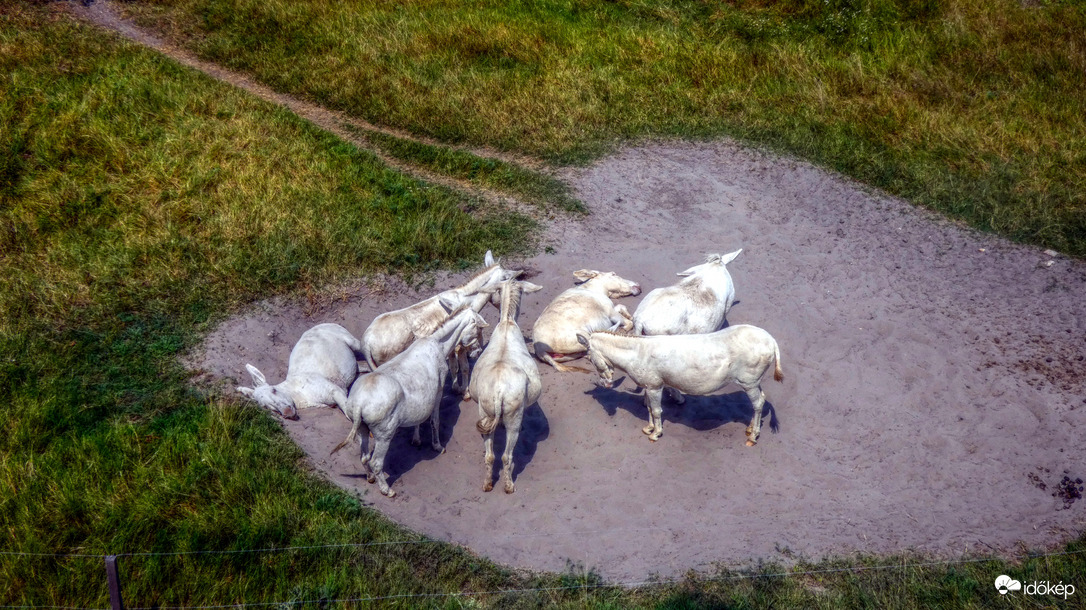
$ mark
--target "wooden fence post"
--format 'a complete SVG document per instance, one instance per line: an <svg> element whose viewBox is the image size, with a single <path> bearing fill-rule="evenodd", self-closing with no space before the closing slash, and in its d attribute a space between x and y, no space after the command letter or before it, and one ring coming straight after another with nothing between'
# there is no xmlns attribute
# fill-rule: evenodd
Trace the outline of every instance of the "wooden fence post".
<svg viewBox="0 0 1086 610"><path fill-rule="evenodd" d="M123 602L121 596L119 576L117 566L117 557L114 555L109 555L105 557L105 565L107 576L110 599L112 610L123 610Z"/></svg>

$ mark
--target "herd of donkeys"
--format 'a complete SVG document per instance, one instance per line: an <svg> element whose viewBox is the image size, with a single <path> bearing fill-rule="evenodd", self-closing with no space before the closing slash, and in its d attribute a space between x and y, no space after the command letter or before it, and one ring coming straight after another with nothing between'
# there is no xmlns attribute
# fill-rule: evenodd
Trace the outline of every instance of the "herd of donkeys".
<svg viewBox="0 0 1086 610"><path fill-rule="evenodd" d="M633 313L611 299L640 294L640 286L611 272L575 270L576 285L551 301L534 324L532 338L527 344L516 321L522 293L540 291L540 286L518 279L522 271L506 269L487 251L484 269L463 285L406 308L378 315L359 340L339 324L324 323L305 331L291 352L285 381L271 386L256 367L246 364L255 385L237 390L286 418L297 419L297 409L321 405L338 406L352 423L349 435L332 453L351 443L364 425L373 439L363 446L362 463L370 483L376 482L384 495L394 496L382 467L393 436L400 427L414 426L413 445L421 444L419 426L429 419L434 450L444 451L439 438L439 407L447 376L452 375L452 389L479 404L478 430L483 437L485 456L484 492L493 489L493 434L500 421L507 433L501 471L505 492L513 493L513 454L525 409L537 401L543 388L536 359L563 371L591 371L562 363L587 355L599 376L598 385L611 389L616 367L645 391L650 423L642 430L653 442L663 434L662 396L665 389L681 404L683 394L708 395L733 382L745 390L754 409L746 434L748 447L757 442L765 399L759 383L772 366L776 381L783 381L778 344L766 330L750 325L723 326L734 299L734 286L726 267L741 251L710 255L706 262L683 271L679 283L650 291ZM488 326L480 313L488 301L500 309L499 320L484 347L483 328ZM476 357L474 367L469 370L469 357ZM369 371L360 373L362 359Z"/></svg>

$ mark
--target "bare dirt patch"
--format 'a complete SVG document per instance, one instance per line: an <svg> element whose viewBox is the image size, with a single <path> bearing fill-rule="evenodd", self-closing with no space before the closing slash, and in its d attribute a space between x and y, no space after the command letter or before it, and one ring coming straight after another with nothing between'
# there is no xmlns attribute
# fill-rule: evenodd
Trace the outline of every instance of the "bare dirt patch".
<svg viewBox="0 0 1086 610"><path fill-rule="evenodd" d="M907 551L943 555L1049 547L1086 529L1086 504L1053 493L1086 472L1081 440L1086 432L1086 264L971 231L808 165L724 143L654 144L629 149L567 176L593 213L585 222L560 221L549 229L553 251L522 262L545 290L525 296L520 324L526 332L547 303L572 283L575 268L611 269L649 289L676 281L675 273L716 252L745 249L730 268L739 298L728 321L766 327L780 343L786 382L764 384L780 431L764 431L757 447L743 446L752 408L737 387L712 397L691 397L683 408L665 401L665 435L653 444L640 432L648 417L639 395L595 388L589 376L544 370L544 395L528 412L516 457L517 493L481 492L483 467L476 406L447 396L441 407L446 455L409 446L409 430L401 431L390 452L391 482L400 495L390 501L365 482L356 451L327 455L349 430L348 421L335 409L308 410L284 426L311 457L315 467L396 521L431 536L459 543L500 562L530 569L563 570L571 560L618 580L770 559ZM250 361L276 381L283 377L289 349L306 328L333 320L359 335L376 314L414 302L461 279L452 275L418 292L393 282L377 293L362 293L310 315L299 306L263 304L214 331L194 364L214 378L247 381L243 366Z"/></svg>

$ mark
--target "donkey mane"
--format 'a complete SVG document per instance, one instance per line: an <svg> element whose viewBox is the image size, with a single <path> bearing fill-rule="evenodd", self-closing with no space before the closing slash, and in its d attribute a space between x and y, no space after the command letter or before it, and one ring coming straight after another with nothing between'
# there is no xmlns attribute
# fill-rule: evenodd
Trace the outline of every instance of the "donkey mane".
<svg viewBox="0 0 1086 610"><path fill-rule="evenodd" d="M500 310L500 321L512 320L520 304L524 291L514 284L514 281L507 281L502 287L502 298Z"/></svg>
<svg viewBox="0 0 1086 610"><path fill-rule="evenodd" d="M446 318L442 321L438 327L438 331L442 329L454 318L460 313L467 309L471 308L471 300L466 300L453 310L447 314Z"/></svg>
<svg viewBox="0 0 1086 610"><path fill-rule="evenodd" d="M640 335L633 335L613 330L600 330L598 331L594 331L590 334L601 334L627 338L644 338Z"/></svg>
<svg viewBox="0 0 1086 610"><path fill-rule="evenodd" d="M500 263L496 263L481 270L456 289L459 290L464 289L469 287L474 288L478 288L472 284L477 283L485 276L493 272L494 269L500 267Z"/></svg>

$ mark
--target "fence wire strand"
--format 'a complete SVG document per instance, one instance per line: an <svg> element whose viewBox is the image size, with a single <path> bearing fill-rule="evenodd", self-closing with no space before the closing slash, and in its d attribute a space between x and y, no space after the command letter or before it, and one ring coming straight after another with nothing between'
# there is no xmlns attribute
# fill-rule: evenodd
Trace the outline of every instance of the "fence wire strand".
<svg viewBox="0 0 1086 610"><path fill-rule="evenodd" d="M681 583L684 579L673 578L609 583L596 583L555 587L545 587L446 593L410 593L352 598L300 600L292 601L240 603L196 606L165 606L129 607L129 610L216 610L226 608L239 608L315 604L371 602L404 599L463 597L577 590L594 590L608 588L634 589L643 587L669 585ZM876 571L903 568L921 568L991 562L999 558L976 558L923 562L905 562L868 566L859 565L798 571L787 571L761 574L753 573L706 577L703 581L736 581L763 578L785 578L848 572ZM384 544L406 544L438 541L432 540L408 541L291 547L234 551L207 551L203 553L264 552L304 549L362 546ZM25 610L109 610L67 606L1 605L0 609ZM1085 550L1011 556L1011 560L1024 560L1085 554ZM7 555L98 557L104 559L106 555L26 553L3 552ZM118 554L116 557L202 553L201 552L186 553L142 553Z"/></svg>

